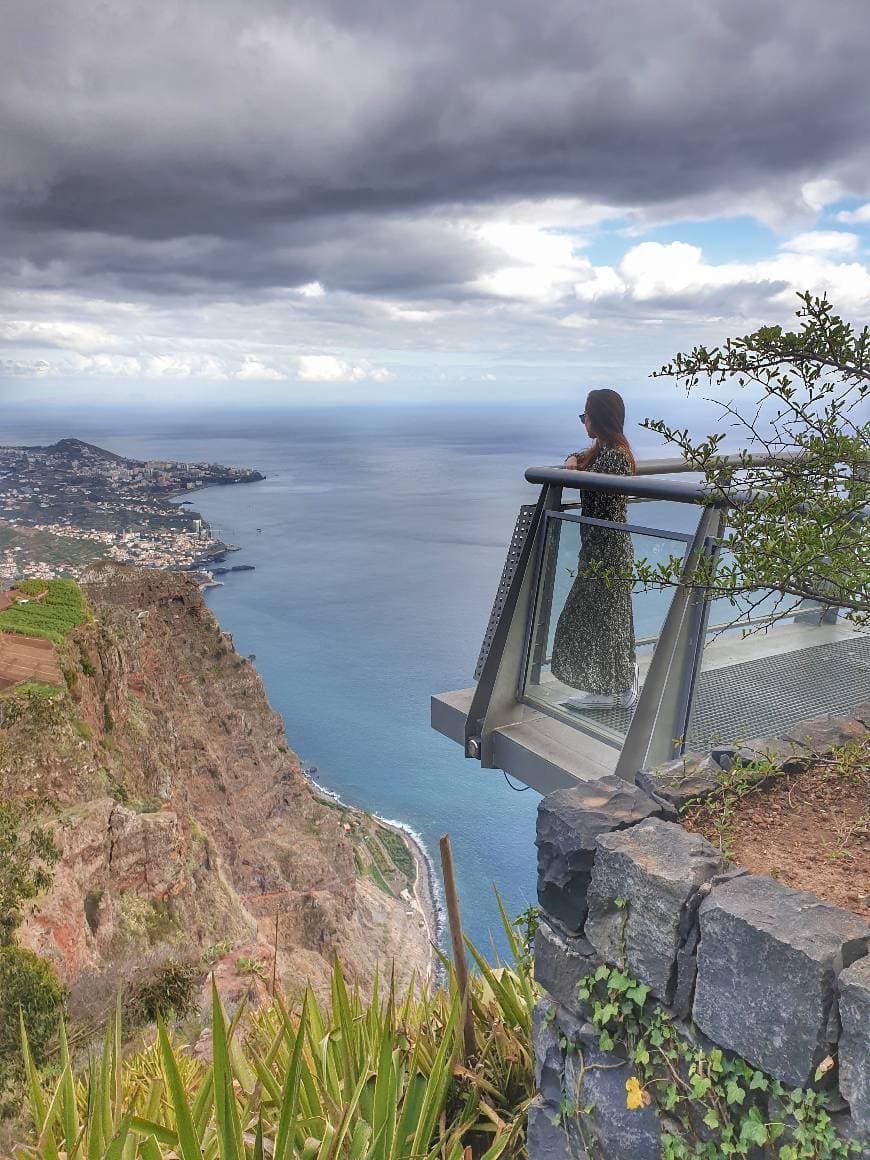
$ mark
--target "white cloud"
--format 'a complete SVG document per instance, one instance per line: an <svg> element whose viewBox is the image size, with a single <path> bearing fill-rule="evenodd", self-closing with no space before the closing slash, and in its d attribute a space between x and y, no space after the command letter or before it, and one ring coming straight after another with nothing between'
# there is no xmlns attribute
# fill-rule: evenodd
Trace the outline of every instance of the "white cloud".
<svg viewBox="0 0 870 1160"><path fill-rule="evenodd" d="M569 291L585 261L576 254L577 241L568 234L525 222L497 220L477 226L474 233L494 250L497 269L479 276L472 284L473 289L498 297L543 304L555 303Z"/></svg>
<svg viewBox="0 0 870 1160"><path fill-rule="evenodd" d="M265 381L279 381L288 379L288 374L271 365L266 364L254 355L245 355L241 366L235 373L233 377L242 380Z"/></svg>
<svg viewBox="0 0 870 1160"><path fill-rule="evenodd" d="M22 320L0 320L0 341L24 345L53 347L84 352L104 350L116 346L115 337L102 326L87 322Z"/></svg>
<svg viewBox="0 0 870 1160"><path fill-rule="evenodd" d="M725 314L729 303L738 308L740 295L752 289L758 292L752 296L753 308L759 308L765 298L772 303L792 305L797 291L828 292L837 307L844 310L860 310L870 305L870 269L858 262L838 263L817 254L784 252L773 258L750 263L706 263L700 247L680 242L666 243L644 242L628 250L617 267L589 267L584 278L575 284L575 295L579 301L592 303L604 300L660 304L669 300L693 311L700 320L705 312L705 301L712 297Z"/></svg>
<svg viewBox="0 0 870 1160"><path fill-rule="evenodd" d="M781 249L806 254L828 254L847 255L852 254L857 250L860 239L856 234L843 231L827 230L819 230L802 233L783 243Z"/></svg>
<svg viewBox="0 0 870 1160"><path fill-rule="evenodd" d="M366 381L381 382L389 381L393 376L386 368L373 366L365 360L358 363L351 363L332 355L309 355L297 356L297 380L304 382L345 383Z"/></svg>
<svg viewBox="0 0 870 1160"><path fill-rule="evenodd" d="M838 181L827 178L821 178L803 184L800 190L803 202L812 210L818 212L828 205L838 200L842 195L842 187Z"/></svg>
<svg viewBox="0 0 870 1160"><path fill-rule="evenodd" d="M319 298L324 296L325 290L319 281L312 281L296 287L296 293L306 298Z"/></svg>
<svg viewBox="0 0 870 1160"><path fill-rule="evenodd" d="M834 215L837 221L848 224L870 224L870 202L868 202L850 211L842 211Z"/></svg>

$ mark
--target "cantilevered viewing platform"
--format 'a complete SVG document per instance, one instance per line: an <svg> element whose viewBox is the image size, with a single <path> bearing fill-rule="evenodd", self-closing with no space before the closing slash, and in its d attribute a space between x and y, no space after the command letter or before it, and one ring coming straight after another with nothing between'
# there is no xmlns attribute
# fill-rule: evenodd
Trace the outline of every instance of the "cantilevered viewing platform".
<svg viewBox="0 0 870 1160"><path fill-rule="evenodd" d="M485 768L500 769L541 793L612 773L632 781L637 770L667 762L684 751L783 735L799 722L828 713L844 713L870 698L870 634L846 620L836 606L823 600L805 602L785 618L779 614L776 594L754 593L748 614L690 582L701 557L717 555L729 507L746 499L736 490L729 500L679 476L692 468L678 459L639 462L636 476L626 477L556 468L530 468L525 479L542 487L536 504L520 509L471 688L432 696L431 726L463 747L465 754ZM654 563L681 560L680 582L666 587L635 585L631 597L641 692L633 707L574 708L565 704L577 691L561 682L550 668L556 625L577 570L583 524L613 529L630 537L635 558ZM629 499L627 524L587 519L577 503L577 490L618 492Z"/></svg>

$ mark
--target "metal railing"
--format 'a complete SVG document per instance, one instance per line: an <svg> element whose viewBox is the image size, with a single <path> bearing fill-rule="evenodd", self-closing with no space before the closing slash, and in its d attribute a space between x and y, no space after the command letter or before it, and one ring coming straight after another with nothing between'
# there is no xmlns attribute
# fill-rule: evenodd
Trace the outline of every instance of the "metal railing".
<svg viewBox="0 0 870 1160"><path fill-rule="evenodd" d="M541 602L552 601L552 560L547 564L548 531L566 520L588 524L589 520L568 511L576 506L563 492L586 491L610 492L634 500L658 500L698 506L698 519L691 534L669 532L608 521L591 521L627 534L641 532L684 541L685 555L659 634L638 638L635 646L654 646L639 697L623 737L616 762L616 774L630 780L638 769L670 759L682 750L707 637L727 626L708 624L712 596L692 581L702 557L717 556L728 509L748 502L754 494L737 482L727 487L664 477L697 472L697 467L682 460L662 459L639 462L635 476L620 476L556 467L530 467L525 473L526 480L541 487L537 503L521 510L478 664L477 681L465 722L465 753L494 768L493 737L522 718L522 706L531 704L542 713L566 718L565 714L525 695L529 670L538 675L548 660L547 637L551 609L541 618ZM746 459L742 456L720 457L723 469L755 468L798 459L798 455L784 454ZM571 720L578 735L596 733L594 723ZM773 623L776 617L763 614L755 622ZM825 600L819 599L819 615L824 613Z"/></svg>

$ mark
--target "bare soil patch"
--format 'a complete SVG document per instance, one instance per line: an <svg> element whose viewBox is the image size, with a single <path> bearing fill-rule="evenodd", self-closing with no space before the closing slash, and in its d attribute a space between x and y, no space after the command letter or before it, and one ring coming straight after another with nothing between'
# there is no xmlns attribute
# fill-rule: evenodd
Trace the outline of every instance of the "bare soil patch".
<svg viewBox="0 0 870 1160"><path fill-rule="evenodd" d="M866 737L827 757L821 758L802 774L761 774L761 784L755 787L738 774L734 781L725 780L722 792L685 812L680 821L688 829L701 833L724 850L730 860L752 872L770 875L790 887L811 892L823 899L870 919L870 738Z"/></svg>
<svg viewBox="0 0 870 1160"><path fill-rule="evenodd" d="M25 681L32 681L63 686L63 680L55 648L50 641L39 638L24 637L13 634L0 633L0 687L6 687Z"/></svg>

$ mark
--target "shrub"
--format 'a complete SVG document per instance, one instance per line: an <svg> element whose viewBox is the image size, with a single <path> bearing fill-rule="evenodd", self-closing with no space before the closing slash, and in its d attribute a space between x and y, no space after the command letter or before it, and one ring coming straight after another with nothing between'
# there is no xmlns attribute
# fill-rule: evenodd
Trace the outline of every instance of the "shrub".
<svg viewBox="0 0 870 1160"><path fill-rule="evenodd" d="M210 945L203 950L201 958L203 963L208 967L212 966L216 963L233 949L234 943L228 939L215 944Z"/></svg>
<svg viewBox="0 0 870 1160"><path fill-rule="evenodd" d="M35 802L17 803L0 803L0 947L12 944L13 933L21 920L26 904L49 886L53 879L53 867L60 855L50 833L42 827L32 824L36 810Z"/></svg>
<svg viewBox="0 0 870 1160"><path fill-rule="evenodd" d="M58 1019L64 1000L64 991L49 963L31 951L19 947L8 946L0 948L0 1085L21 1073L20 1029L19 1010L24 1023L32 1056L37 1066L44 1061L46 1048L57 1027Z"/></svg>
<svg viewBox="0 0 870 1160"><path fill-rule="evenodd" d="M262 979L266 979L266 969L262 961L248 956L239 956L235 965L235 972L238 977L256 977Z"/></svg>
<svg viewBox="0 0 870 1160"><path fill-rule="evenodd" d="M302 1156L457 1160L474 1155L481 1160L521 1160L526 1154L524 1132L527 1107L534 1085L530 1021L537 990L523 965L490 967L474 952L479 971L471 974L470 1035L465 1032L461 1001L452 970L443 989L381 994L366 1002L355 988L349 989L336 961L329 1000L322 1005L308 988L297 1005L279 1001L228 1023L215 988L212 995L212 1065L193 1057L159 1024L155 1041L134 1057L122 1057L119 1020L107 1027L104 1071L96 1065L76 1083L69 1062L47 1091L34 1090L29 1097L32 1110L56 1100L54 1119L25 1153L34 1160L55 1160L71 1139L80 1157L114 1155L140 1158L220 1156L227 1160L242 1160L274 1154L276 1160ZM515 931L508 931L512 954L518 949Z"/></svg>
<svg viewBox="0 0 870 1160"><path fill-rule="evenodd" d="M168 959L158 966L151 968L135 979L128 991L124 1007L127 1018L134 1024L141 1025L153 1022L159 1018L179 1018L188 1013L194 1005L195 989L203 974L200 966L196 961L185 959Z"/></svg>

